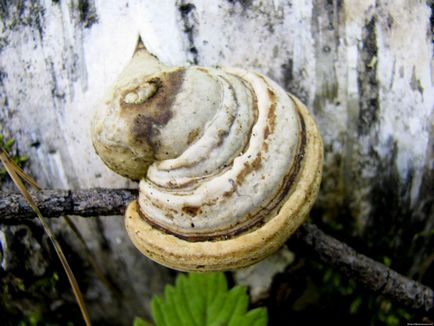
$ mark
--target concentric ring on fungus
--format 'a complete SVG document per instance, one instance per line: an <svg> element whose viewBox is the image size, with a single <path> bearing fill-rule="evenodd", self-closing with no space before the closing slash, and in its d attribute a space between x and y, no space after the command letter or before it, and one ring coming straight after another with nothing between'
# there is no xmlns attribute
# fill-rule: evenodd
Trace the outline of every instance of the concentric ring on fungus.
<svg viewBox="0 0 434 326"><path fill-rule="evenodd" d="M97 153L110 168L123 175L140 181L139 199L128 206L125 219L126 229L135 246L148 257L166 266L177 269L206 271L236 269L255 263L276 251L305 219L316 197L321 179L323 150L321 138L312 116L301 102L265 76L232 68L217 69L193 66L174 68L165 66L140 46L130 62L98 109L92 124L92 138Z"/></svg>

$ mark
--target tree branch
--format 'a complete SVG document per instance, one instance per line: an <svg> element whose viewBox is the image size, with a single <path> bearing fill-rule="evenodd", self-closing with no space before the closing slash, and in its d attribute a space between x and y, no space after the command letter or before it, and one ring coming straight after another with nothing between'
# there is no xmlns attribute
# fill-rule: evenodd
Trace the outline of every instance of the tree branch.
<svg viewBox="0 0 434 326"><path fill-rule="evenodd" d="M85 217L113 215L119 215L123 214L128 203L137 197L137 190L125 189L109 189L93 188L95 189L73 191L65 190L45 190L31 193L43 216L50 218L59 217L63 215L77 215ZM35 218L35 214L20 193L16 192L0 192L0 223L18 224L24 219Z"/></svg>
<svg viewBox="0 0 434 326"><path fill-rule="evenodd" d="M326 234L312 224L304 223L295 234L295 240L311 249L325 262L335 267L347 276L356 280L376 292L385 296L410 308L424 310L428 312L433 310L434 304L434 293L432 289L406 277L401 275L388 267L357 252L349 246ZM64 215L79 215L85 217L104 215L119 215L124 213L126 205L137 196L137 190L121 189L92 189L75 191L55 190L46 190L33 193L36 203L45 217L58 217ZM0 223L7 224L19 224L25 219L34 218L35 214L19 193L10 193L0 192Z"/></svg>
<svg viewBox="0 0 434 326"><path fill-rule="evenodd" d="M361 283L372 290L389 298L407 307L414 309L427 311L432 311L434 307L434 293L432 289L400 274L386 266L364 255L359 253L344 243L326 234L316 226L310 223L305 223L296 231L295 236L296 240L312 250L323 261L328 264L333 266L349 278L353 278L356 282Z"/></svg>

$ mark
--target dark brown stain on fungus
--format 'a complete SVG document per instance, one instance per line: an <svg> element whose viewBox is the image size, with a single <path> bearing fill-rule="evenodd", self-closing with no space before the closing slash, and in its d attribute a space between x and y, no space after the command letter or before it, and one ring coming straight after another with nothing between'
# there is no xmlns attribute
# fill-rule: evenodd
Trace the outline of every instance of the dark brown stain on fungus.
<svg viewBox="0 0 434 326"><path fill-rule="evenodd" d="M221 130L223 129L219 130L217 134L218 138L218 143L215 145L218 147L222 145L225 139L229 134L230 133L226 130Z"/></svg>
<svg viewBox="0 0 434 326"><path fill-rule="evenodd" d="M201 208L196 206L184 206L182 209L182 211L191 216L195 216L199 213L201 212Z"/></svg>
<svg viewBox="0 0 434 326"><path fill-rule="evenodd" d="M197 128L189 132L187 140L187 144L189 145L193 143L196 140L200 133L200 130Z"/></svg>
<svg viewBox="0 0 434 326"><path fill-rule="evenodd" d="M244 180L247 175L254 171L259 169L261 167L262 157L260 153L258 155L252 163L247 163L249 162L244 163L244 167L239 174L236 179L236 184L240 185Z"/></svg>
<svg viewBox="0 0 434 326"><path fill-rule="evenodd" d="M126 116L132 120L130 132L133 143L140 145L146 144L151 147L155 155L159 154L158 151L160 147L158 136L160 133L160 128L168 123L171 119L173 115L171 108L182 85L184 79L185 69L182 68L168 73L161 73L159 77L152 79L146 82L156 85L156 92L142 103L125 103L124 98L129 93L137 90L140 86L133 89L125 90L120 97L121 115Z"/></svg>
<svg viewBox="0 0 434 326"><path fill-rule="evenodd" d="M259 154L252 163L251 165L253 170L257 170L261 167L262 163L260 162L262 162L262 158L261 154Z"/></svg>

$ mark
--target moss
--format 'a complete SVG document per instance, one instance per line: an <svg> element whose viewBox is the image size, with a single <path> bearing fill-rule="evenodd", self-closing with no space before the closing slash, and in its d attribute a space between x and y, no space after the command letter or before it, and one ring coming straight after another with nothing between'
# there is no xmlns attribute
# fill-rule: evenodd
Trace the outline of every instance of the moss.
<svg viewBox="0 0 434 326"><path fill-rule="evenodd" d="M28 156L24 155L19 155L18 151L17 150L13 148L15 143L15 139L13 138L7 138L3 136L5 135L0 134L0 147L4 149L6 152L18 166L22 167L24 163L28 161ZM0 185L6 179L7 173L4 167L0 167Z"/></svg>

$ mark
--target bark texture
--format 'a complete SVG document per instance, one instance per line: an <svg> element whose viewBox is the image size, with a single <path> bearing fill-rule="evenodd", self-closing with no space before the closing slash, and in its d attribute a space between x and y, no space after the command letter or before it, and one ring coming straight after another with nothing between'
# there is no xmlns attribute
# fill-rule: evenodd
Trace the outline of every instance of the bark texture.
<svg viewBox="0 0 434 326"><path fill-rule="evenodd" d="M118 215L123 215L126 209L126 205L137 197L138 191L130 189L96 189L71 191L61 190L45 190L41 192L30 192L44 217L58 217L66 215L76 215L84 217L95 216ZM23 218L29 219L36 218L35 214L31 208L20 193L12 193L0 192L0 223L20 224Z"/></svg>
<svg viewBox="0 0 434 326"><path fill-rule="evenodd" d="M30 156L29 171L45 189L79 189L101 187L137 188L134 184L108 171L95 154L90 141L89 124L94 105L130 58L140 34L147 48L167 64L188 64L236 66L265 73L304 101L316 117L325 143L324 177L320 196L312 215L316 222L326 221L339 227L351 225L350 233L370 248L369 255L376 258L389 257L398 271L418 279L431 267L434 238L430 235L434 225L433 198L433 120L434 92L432 72L432 2L399 0L261 1L154 1L124 0L120 1L66 0L62 1L13 1L0 3L0 125L2 134L16 138L19 152ZM127 240L120 219L80 219L77 224L93 252L104 262L106 274L132 284L127 303L146 310L150 284L161 290L160 280L170 280L170 272L142 258ZM109 309L112 297L106 296L105 302L95 303L95 318L121 324L129 324L134 312L127 309L123 318L114 319L117 313ZM61 224L55 222L74 252L80 252L80 246ZM16 233L3 225L2 232L12 239ZM30 237L38 232L30 226L25 233ZM102 291L94 284L94 293Z"/></svg>

